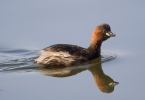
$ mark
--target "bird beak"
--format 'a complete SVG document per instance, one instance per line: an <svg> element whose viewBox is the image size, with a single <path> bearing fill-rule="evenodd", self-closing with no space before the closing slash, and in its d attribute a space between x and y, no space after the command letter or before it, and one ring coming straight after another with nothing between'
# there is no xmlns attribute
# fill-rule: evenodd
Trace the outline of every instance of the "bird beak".
<svg viewBox="0 0 145 100"><path fill-rule="evenodd" d="M107 32L106 35L107 36L111 37L115 37L117 35L115 34L110 31L111 32Z"/></svg>
<svg viewBox="0 0 145 100"><path fill-rule="evenodd" d="M108 85L111 86L113 86L114 88L114 86L119 84L119 82L112 82Z"/></svg>

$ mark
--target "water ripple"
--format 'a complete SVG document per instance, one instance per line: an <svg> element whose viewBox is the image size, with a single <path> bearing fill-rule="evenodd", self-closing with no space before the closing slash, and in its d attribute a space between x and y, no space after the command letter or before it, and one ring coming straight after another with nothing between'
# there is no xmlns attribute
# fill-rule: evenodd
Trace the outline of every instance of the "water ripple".
<svg viewBox="0 0 145 100"><path fill-rule="evenodd" d="M12 71L21 70L30 71L32 68L32 70L36 68L37 66L33 63L34 59L38 56L39 53L38 50L33 50L17 49L0 49L0 72L10 71L14 70ZM116 58L117 56L117 55L113 53L105 52L106 53L102 53L102 62L105 62Z"/></svg>
<svg viewBox="0 0 145 100"><path fill-rule="evenodd" d="M0 49L0 57L1 55L0 60L0 71L3 71L17 68L26 67L26 66L29 67L33 65L34 66L33 62L36 57L37 57L39 53L38 50L32 50L16 49Z"/></svg>

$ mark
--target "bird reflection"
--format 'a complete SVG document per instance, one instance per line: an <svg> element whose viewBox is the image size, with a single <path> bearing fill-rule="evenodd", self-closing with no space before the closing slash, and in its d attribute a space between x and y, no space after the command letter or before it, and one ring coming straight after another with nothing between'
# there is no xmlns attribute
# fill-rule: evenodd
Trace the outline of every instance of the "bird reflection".
<svg viewBox="0 0 145 100"><path fill-rule="evenodd" d="M92 73L95 83L102 92L106 93L110 93L114 91L115 84L116 85L120 84L119 83L114 81L114 80L103 72L101 64L101 57L98 58L93 60L85 63L81 65L74 67L75 66L71 67L64 68L60 69L62 68L57 69L51 68L39 67L39 71L43 74L48 76L57 77L67 77L75 75L83 71L88 70Z"/></svg>

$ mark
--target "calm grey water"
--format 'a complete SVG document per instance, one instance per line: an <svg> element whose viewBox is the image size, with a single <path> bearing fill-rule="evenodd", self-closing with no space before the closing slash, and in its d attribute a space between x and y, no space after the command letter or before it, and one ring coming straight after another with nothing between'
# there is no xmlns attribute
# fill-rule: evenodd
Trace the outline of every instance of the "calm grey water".
<svg viewBox="0 0 145 100"><path fill-rule="evenodd" d="M140 100L144 100L145 97L144 92L144 87L145 81L142 76L145 76L144 60L145 42L144 36L145 37L144 31L145 23L144 19L145 15L144 8L145 1L126 0L118 1L112 0L108 1L102 0L88 0L70 1L66 0L60 1L52 0L54 1L47 1L45 0L41 1L37 0L13 1L9 0L5 1L4 0L0 2L0 72L0 98L3 100L28 100L32 99L39 100L43 99L44 100L54 100L58 99L63 100L72 100L76 99L78 100L82 99L86 100L91 99L95 100L96 99L102 100L106 99L119 100L126 100L130 99L134 100L138 99ZM91 72L87 69L82 69L89 66L80 67L80 73L69 77L61 78L53 77L48 75L47 71L37 69L33 63L33 59L38 55L38 51L41 49L56 43L62 43L75 44L84 47L88 47L90 40L91 34L94 28L99 24L104 22L110 24L112 32L116 33L116 37L113 37L104 42L102 46L102 52L111 52L111 54L117 54L117 58L108 62L102 63L102 69L106 75L107 75L115 81L119 82L119 85L117 85L112 93L103 93L98 87L95 83Z"/></svg>

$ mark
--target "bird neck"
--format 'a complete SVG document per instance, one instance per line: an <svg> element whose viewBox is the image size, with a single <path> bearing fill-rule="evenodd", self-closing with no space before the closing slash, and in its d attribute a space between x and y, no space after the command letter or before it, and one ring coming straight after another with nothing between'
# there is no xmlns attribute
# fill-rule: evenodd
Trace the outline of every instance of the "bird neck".
<svg viewBox="0 0 145 100"><path fill-rule="evenodd" d="M106 77L106 76L103 71L101 64L101 57L99 57L100 62L99 60L99 62L96 61L97 64L96 65L92 65L89 69L89 70L92 74L95 82L96 84L99 88L103 88L104 87L106 82L105 83L106 79L105 81ZM97 57L97 59L98 59L98 58Z"/></svg>
<svg viewBox="0 0 145 100"><path fill-rule="evenodd" d="M93 59L100 56L101 51L101 47L103 40L102 41L102 36L101 31L97 28L93 31L90 45L87 49L88 54L89 52L90 59Z"/></svg>

